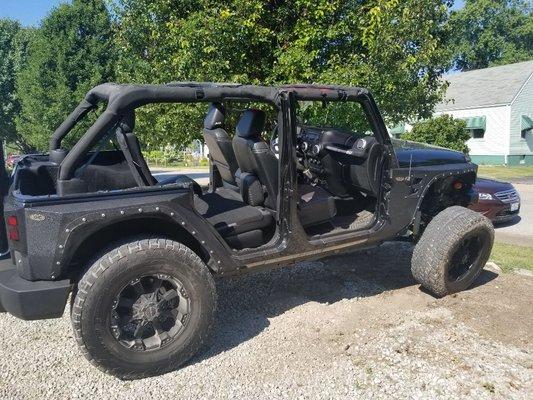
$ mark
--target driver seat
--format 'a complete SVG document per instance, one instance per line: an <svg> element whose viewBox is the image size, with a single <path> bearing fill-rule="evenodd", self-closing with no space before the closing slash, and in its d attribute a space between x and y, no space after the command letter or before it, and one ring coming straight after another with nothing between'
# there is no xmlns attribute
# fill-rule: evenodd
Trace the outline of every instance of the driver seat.
<svg viewBox="0 0 533 400"><path fill-rule="evenodd" d="M249 109L244 111L236 127L236 134L233 140L233 146L239 167L236 176L243 200L251 206L263 206L272 210L277 210L278 184L278 165L279 161L270 147L261 137L265 121L265 112L255 109ZM334 197L321 187L302 184L298 185L300 223L305 227L322 223L336 216L336 209Z"/></svg>

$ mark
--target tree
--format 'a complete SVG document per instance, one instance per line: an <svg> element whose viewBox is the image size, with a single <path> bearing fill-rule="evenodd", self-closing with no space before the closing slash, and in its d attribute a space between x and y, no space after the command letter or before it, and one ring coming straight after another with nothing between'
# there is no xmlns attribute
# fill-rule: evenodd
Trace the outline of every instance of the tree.
<svg viewBox="0 0 533 400"><path fill-rule="evenodd" d="M18 22L7 19L0 19L0 140L5 141L17 147L24 153L32 151L32 149L22 136L18 134L15 125L15 119L20 111L20 104L15 84L17 75L25 63L26 55L26 48L32 31L28 29L23 29Z"/></svg>
<svg viewBox="0 0 533 400"><path fill-rule="evenodd" d="M100 83L112 80L114 76L115 54L113 48L111 19L104 0L73 0L71 4L62 4L53 10L42 22L29 46L27 63L17 78L17 90L20 100L21 112L16 122L17 129L31 145L41 150L46 149L51 134L84 96L90 88ZM79 129L87 127L87 123Z"/></svg>
<svg viewBox="0 0 533 400"><path fill-rule="evenodd" d="M466 70L485 68L490 66L508 64L533 59L533 7L531 2L526 0L466 0L464 8L453 12L450 19L451 28L454 33L451 43L454 54L454 64L457 69Z"/></svg>
<svg viewBox="0 0 533 400"><path fill-rule="evenodd" d="M434 106L441 99L443 83L439 78L448 67L451 54L443 44L448 40L447 18L450 0L298 0L292 1L252 0L204 0L193 2L182 0L118 0L117 39L119 54L118 79L125 82L156 83L184 80L237 82L246 84L309 83L349 84L369 87L375 94L388 120L394 122L404 119L430 116ZM205 111L202 107L186 111L184 107L158 106L140 109L137 131L148 144L175 142L184 144L202 135L199 123Z"/></svg>
<svg viewBox="0 0 533 400"><path fill-rule="evenodd" d="M466 121L459 119L454 119L451 115L443 114L443 115L425 120L414 124L413 129L409 132L404 133L401 138L407 140L426 143L459 151L468 152L468 147L465 142L471 138L466 128Z"/></svg>

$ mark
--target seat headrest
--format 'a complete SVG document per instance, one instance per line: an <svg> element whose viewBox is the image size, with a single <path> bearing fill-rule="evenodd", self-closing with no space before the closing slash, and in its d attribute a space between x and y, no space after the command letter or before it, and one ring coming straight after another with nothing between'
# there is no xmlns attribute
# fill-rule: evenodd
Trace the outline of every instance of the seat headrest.
<svg viewBox="0 0 533 400"><path fill-rule="evenodd" d="M207 114L204 120L204 129L210 130L224 127L225 115L225 110L223 105L219 103L211 103Z"/></svg>
<svg viewBox="0 0 533 400"><path fill-rule="evenodd" d="M244 138L248 138L259 137L263 130L265 122L265 112L261 110L255 109L249 109L244 111L236 127L236 134L240 137Z"/></svg>

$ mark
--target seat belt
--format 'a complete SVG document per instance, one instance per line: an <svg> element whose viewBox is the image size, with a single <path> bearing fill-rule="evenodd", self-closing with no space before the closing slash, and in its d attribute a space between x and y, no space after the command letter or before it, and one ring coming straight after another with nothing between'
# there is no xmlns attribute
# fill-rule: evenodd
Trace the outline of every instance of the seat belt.
<svg viewBox="0 0 533 400"><path fill-rule="evenodd" d="M139 172L136 164L133 159L132 155L126 140L125 135L120 126L116 131L117 140L126 160L134 178L139 187L143 187L148 186Z"/></svg>

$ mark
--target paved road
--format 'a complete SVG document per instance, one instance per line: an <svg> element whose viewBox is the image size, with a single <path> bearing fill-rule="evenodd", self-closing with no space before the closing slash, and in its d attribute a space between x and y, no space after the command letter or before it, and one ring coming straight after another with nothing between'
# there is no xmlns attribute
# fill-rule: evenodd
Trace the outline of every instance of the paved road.
<svg viewBox="0 0 533 400"><path fill-rule="evenodd" d="M521 197L521 206L520 217L509 223L502 225L496 226L496 240L502 242L526 246L533 246L533 181L530 183L523 180L522 183L514 183L514 185L519 192ZM176 171L168 170L160 170L154 171L154 176L164 178L178 174L185 174L194 179L202 186L207 186L209 183L208 169L183 168Z"/></svg>
<svg viewBox="0 0 533 400"><path fill-rule="evenodd" d="M496 227L496 240L503 242L526 246L533 246L533 184L515 183L513 184L520 194L521 202L520 216L510 223Z"/></svg>

